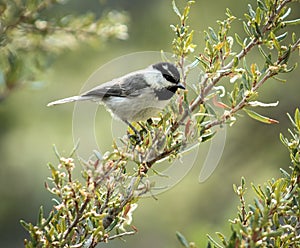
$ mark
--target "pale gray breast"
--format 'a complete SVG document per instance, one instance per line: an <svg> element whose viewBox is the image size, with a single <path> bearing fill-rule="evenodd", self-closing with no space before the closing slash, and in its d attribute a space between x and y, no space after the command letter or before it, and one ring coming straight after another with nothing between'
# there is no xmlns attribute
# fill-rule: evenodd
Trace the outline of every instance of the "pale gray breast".
<svg viewBox="0 0 300 248"><path fill-rule="evenodd" d="M148 87L147 88L141 89L136 92L137 96L119 97L111 97L107 98L103 101L108 108L115 115L119 118L123 120L134 121L139 121L148 119L157 115L166 105L170 101L166 100L158 100L157 96L154 93L152 88Z"/></svg>

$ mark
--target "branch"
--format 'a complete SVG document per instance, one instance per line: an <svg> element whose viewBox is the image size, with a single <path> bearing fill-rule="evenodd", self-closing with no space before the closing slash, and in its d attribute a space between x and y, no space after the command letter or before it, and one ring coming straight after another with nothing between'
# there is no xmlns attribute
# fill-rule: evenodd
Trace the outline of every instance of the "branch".
<svg viewBox="0 0 300 248"><path fill-rule="evenodd" d="M23 226L28 230L33 242L24 241L27 246L45 241L52 245L57 244L71 244L75 247L94 247L100 242L135 234L137 230L127 231L124 227L129 227L132 220L132 214L141 195L151 190L151 184L147 180L147 174L154 164L166 158L176 158L179 154L191 141L203 142L212 137L212 126L226 124L240 110L250 105L259 89L267 80L280 73L287 73L291 71L287 66L290 53L299 48L300 40L293 40L293 44L286 46L275 35L273 31L281 26L284 6L292 0L276 1L273 6L269 6L260 12L251 10L248 19L249 41L237 42L243 48L236 53L232 52L232 43L229 38L230 23L236 18L227 12L228 17L224 22L219 22L220 30L216 33L209 27L209 32L205 32L206 45L203 56L198 59L206 73L200 82L195 82L198 92L192 101L188 101L187 92L176 100L174 105L168 106L161 118L150 123L146 122L141 125L139 131L142 142L138 142L131 137L125 136L121 139L123 145L113 144L113 150L105 154L101 159L96 155L96 161L93 157L87 162L83 162L83 168L82 174L85 184L71 176L71 171L74 166L73 160L60 158L58 169L50 165L52 176L53 187L46 187L58 200L58 204L46 220L40 212L37 225L22 222ZM172 27L176 35L173 43L173 50L184 81L186 81L188 72L185 66L187 56L193 54L195 46L192 37L193 32L186 23L189 7L192 1L188 1L182 14L173 3L173 8L180 19L180 24ZM226 109L222 114L216 113L211 114L208 99L222 95L216 89L221 79L240 76L237 81L232 84L232 91L224 88L229 104L221 102L220 106ZM256 63L252 63L249 70L245 58L254 47L265 45L270 50L275 48L278 56L274 59L260 51L266 62L260 71ZM243 215L243 224L248 220L245 211ZM242 68L236 68L242 59L244 63ZM263 20L263 24L255 22L259 19ZM263 13L259 18L255 15ZM263 104L268 107L273 104ZM179 129L182 125L184 130Z"/></svg>
<svg viewBox="0 0 300 248"><path fill-rule="evenodd" d="M106 240L112 240L117 238L121 238L122 237L136 234L138 232L135 230L133 231L129 231L122 233L117 234L115 235L109 236ZM103 241L105 241L105 240L104 238Z"/></svg>
<svg viewBox="0 0 300 248"><path fill-rule="evenodd" d="M210 76L206 73L202 80L199 84L205 88L201 88L200 94L193 100L188 109L185 110L181 118L173 124L171 128L171 132L175 132L181 124L183 124L187 117L192 113L201 105L205 103L205 99L217 83L223 78L231 74L236 60L239 61L243 59L253 48L263 43L260 37L255 37L251 39L251 41L226 65L221 67L217 76L210 79ZM203 131L208 130L214 126L224 124L228 118L229 118L238 111L245 107L248 100L248 96L244 96L240 103L227 112L220 118L204 126ZM273 13L266 22L266 23L262 28L262 37L274 26L274 20L282 10L291 0L285 0L277 7ZM273 71L270 69L268 69L265 76L257 83L252 87L251 91L255 92L269 79L278 74L278 72ZM299 39L291 47L292 52L299 48ZM168 156L170 154L167 152L159 155L159 160L165 157L164 155ZM284 58L282 55L274 64L280 64Z"/></svg>

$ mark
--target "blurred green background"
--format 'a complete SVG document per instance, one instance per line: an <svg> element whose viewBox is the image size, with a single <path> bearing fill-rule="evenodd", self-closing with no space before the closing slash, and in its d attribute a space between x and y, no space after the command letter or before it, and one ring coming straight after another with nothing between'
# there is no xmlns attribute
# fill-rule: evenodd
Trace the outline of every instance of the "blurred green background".
<svg viewBox="0 0 300 248"><path fill-rule="evenodd" d="M76 0L61 6L69 11L80 12L93 11L99 14L104 10L114 9L127 11L130 18L129 29L129 39L125 41L112 41L100 48L80 47L77 51L64 52L46 72L39 77L42 84L27 84L17 90L0 104L0 220L0 239L1 247L11 248L22 247L23 240L27 235L19 223L20 218L35 223L39 206L43 204L48 211L51 206L51 196L43 186L49 174L47 162L57 163L52 147L54 143L61 153L67 155L73 147L72 130L72 104L49 109L45 106L49 101L78 93L83 84L92 73L102 65L115 58L132 52L164 50L170 52L173 35L169 25L178 21L172 10L171 1L140 1L136 0L126 1L109 0L105 1L82 1ZM289 161L288 153L279 141L279 132L286 133L289 123L286 113L293 113L296 107L299 107L300 78L300 70L297 69L292 73L283 77L289 81L285 84L270 80L261 90L261 100L273 102L279 100L279 107L259 111L281 122L276 125L265 125L254 121L245 116L240 118L234 126L227 129L226 146L220 164L210 178L200 185L198 181L201 164L196 164L186 177L172 189L158 196L158 202L151 198L141 200L134 216L134 225L140 230L136 235L126 238L126 242L116 240L101 246L110 247L181 247L174 236L177 230L183 233L188 239L196 242L199 248L207 244L206 233L214 236L214 232L219 231L229 234L230 230L227 220L234 217L238 200L233 194L232 183L239 183L241 176L245 176L250 189L250 182L261 183L270 178L279 176L279 167L288 169ZM216 27L216 20L224 18L225 7L231 9L234 15L240 17L247 8L248 1L222 0L202 0L193 5L189 22L196 31L195 39L199 53L203 44L203 30L209 26ZM104 136L102 140L103 144L110 144L112 138ZM110 116L104 113L101 122L110 122ZM299 61L299 57L294 54L292 61ZM236 31L241 31L237 24ZM178 1L180 7L183 1Z"/></svg>

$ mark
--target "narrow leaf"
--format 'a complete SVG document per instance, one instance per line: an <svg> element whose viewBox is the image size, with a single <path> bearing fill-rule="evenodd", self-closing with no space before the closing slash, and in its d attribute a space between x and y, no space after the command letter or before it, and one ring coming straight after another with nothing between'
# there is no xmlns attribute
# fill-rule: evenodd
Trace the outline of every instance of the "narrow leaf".
<svg viewBox="0 0 300 248"><path fill-rule="evenodd" d="M282 83L286 83L287 80L286 79L282 79L275 76L272 77L272 78Z"/></svg>
<svg viewBox="0 0 300 248"><path fill-rule="evenodd" d="M42 227L43 223L43 214L44 216L43 206L40 206L39 212L38 215L37 225L40 227Z"/></svg>
<svg viewBox="0 0 300 248"><path fill-rule="evenodd" d="M243 22L243 27L245 32L248 36L252 37L252 35L246 22Z"/></svg>
<svg viewBox="0 0 300 248"><path fill-rule="evenodd" d="M257 8L256 13L256 21L259 26L261 22L261 9L259 8Z"/></svg>
<svg viewBox="0 0 300 248"><path fill-rule="evenodd" d="M293 31L292 36L292 43L296 43L297 38L295 33Z"/></svg>
<svg viewBox="0 0 300 248"><path fill-rule="evenodd" d="M262 36L260 27L259 26L257 22L255 22L255 30L257 34L258 37L261 37Z"/></svg>
<svg viewBox="0 0 300 248"><path fill-rule="evenodd" d="M295 112L295 114L294 118L295 124L298 130L300 131L300 113L298 107Z"/></svg>
<svg viewBox="0 0 300 248"><path fill-rule="evenodd" d="M183 246L188 248L189 246L189 244L185 237L179 232L177 230L176 235L176 236L181 244L182 246L183 244Z"/></svg>
<svg viewBox="0 0 300 248"><path fill-rule="evenodd" d="M32 224L25 222L24 220L20 220L20 224L29 232L30 232L32 228Z"/></svg>
<svg viewBox="0 0 300 248"><path fill-rule="evenodd" d="M284 40L287 36L288 32L286 32L276 37L276 39L280 42Z"/></svg>
<svg viewBox="0 0 300 248"><path fill-rule="evenodd" d="M218 235L222 242L222 244L226 246L227 244L228 246L228 244L224 235L225 234L219 233L221 232L216 232L217 236Z"/></svg>
<svg viewBox="0 0 300 248"><path fill-rule="evenodd" d="M264 51L261 46L258 46L258 49L259 51L265 59L267 64L269 65L273 65L273 63L270 58Z"/></svg>
<svg viewBox="0 0 300 248"><path fill-rule="evenodd" d="M290 178L290 174L284 170L285 169L280 168L280 171L283 176L289 179Z"/></svg>
<svg viewBox="0 0 300 248"><path fill-rule="evenodd" d="M220 248L222 248L222 246L215 241L211 236L207 234L208 239L213 243L215 247Z"/></svg>
<svg viewBox="0 0 300 248"><path fill-rule="evenodd" d="M243 59L243 67L246 71L248 75L251 75L251 73L248 67L247 62L245 56Z"/></svg>
<svg viewBox="0 0 300 248"><path fill-rule="evenodd" d="M45 219L47 220L43 222L43 226L41 227L44 227L48 225L52 219L54 215L54 211L51 211L47 219Z"/></svg>
<svg viewBox="0 0 300 248"><path fill-rule="evenodd" d="M289 73L292 72L296 67L297 69L297 63L294 64L294 65L289 68L284 69L279 72L287 73Z"/></svg>
<svg viewBox="0 0 300 248"><path fill-rule="evenodd" d="M209 133L201 135L200 140L200 142L205 142L211 139L216 133L217 132L209 132Z"/></svg>
<svg viewBox="0 0 300 248"><path fill-rule="evenodd" d="M260 187L256 187L252 182L251 185L251 186L253 190L254 190L256 194L260 199L265 200L266 198L265 194L263 192Z"/></svg>
<svg viewBox="0 0 300 248"><path fill-rule="evenodd" d="M291 8L287 8L289 9L281 16L281 20L284 20L287 16L288 18L288 16L291 12Z"/></svg>
<svg viewBox="0 0 300 248"><path fill-rule="evenodd" d="M276 120L272 119L268 117L266 117L255 112L251 110L245 109L244 110L248 115L250 117L254 119L263 123L269 124L273 124L280 123Z"/></svg>
<svg viewBox="0 0 300 248"><path fill-rule="evenodd" d="M300 23L300 18L298 19L292 20L283 22L283 25L299 25Z"/></svg>
<svg viewBox="0 0 300 248"><path fill-rule="evenodd" d="M251 5L249 3L248 6L248 11L252 19L253 18L254 19L256 15L256 14Z"/></svg>
<svg viewBox="0 0 300 248"><path fill-rule="evenodd" d="M244 48L244 46L243 42L240 37L236 32L235 34L235 38L237 43L243 48Z"/></svg>
<svg viewBox="0 0 300 248"><path fill-rule="evenodd" d="M282 133L280 133L280 141L287 147L288 147L288 143L289 143L287 139L286 139Z"/></svg>
<svg viewBox="0 0 300 248"><path fill-rule="evenodd" d="M276 49L279 51L281 50L281 48L280 44L276 38L275 34L272 32L270 32L270 37L273 41L273 43Z"/></svg>
<svg viewBox="0 0 300 248"><path fill-rule="evenodd" d="M294 127L296 127L296 123L295 122L289 113L287 113L287 115L290 121Z"/></svg>
<svg viewBox="0 0 300 248"><path fill-rule="evenodd" d="M291 48L290 46L282 56L281 59L280 64L286 64L289 59L291 52Z"/></svg>
<svg viewBox="0 0 300 248"><path fill-rule="evenodd" d="M252 101L248 103L249 105L253 107L258 107L256 106L261 107L276 107L279 103L279 101L272 103L264 103L257 101Z"/></svg>
<svg viewBox="0 0 300 248"><path fill-rule="evenodd" d="M258 0L257 2L258 6L261 10L266 11L268 10L262 1Z"/></svg>
<svg viewBox="0 0 300 248"><path fill-rule="evenodd" d="M53 147L55 154L58 159L59 161L61 157L61 156L58 151L56 146L54 144Z"/></svg>
<svg viewBox="0 0 300 248"><path fill-rule="evenodd" d="M175 0L173 0L172 3L173 10L176 14L178 16L181 18L181 14L175 3Z"/></svg>
<svg viewBox="0 0 300 248"><path fill-rule="evenodd" d="M207 29L209 29L210 35L212 39L216 42L220 41L219 40L214 30L210 27Z"/></svg>

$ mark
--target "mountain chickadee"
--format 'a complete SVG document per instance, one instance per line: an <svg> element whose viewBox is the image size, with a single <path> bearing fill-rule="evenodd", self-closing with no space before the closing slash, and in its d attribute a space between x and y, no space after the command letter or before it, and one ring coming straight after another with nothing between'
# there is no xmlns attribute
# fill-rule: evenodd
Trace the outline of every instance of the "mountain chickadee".
<svg viewBox="0 0 300 248"><path fill-rule="evenodd" d="M136 121L146 120L154 116L164 108L176 92L178 88L185 89L184 85L180 84L180 73L174 64L166 62L161 62L156 64L151 65L147 68L142 70L136 71L102 84L78 96L74 96L51 102L47 106L57 105L69 102L89 100L98 102L104 104L114 117L116 117L127 123L136 133L136 131L129 122Z"/></svg>

